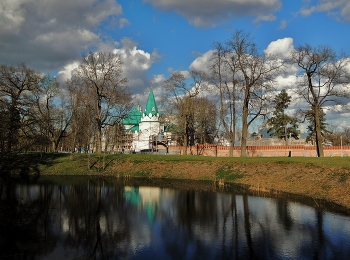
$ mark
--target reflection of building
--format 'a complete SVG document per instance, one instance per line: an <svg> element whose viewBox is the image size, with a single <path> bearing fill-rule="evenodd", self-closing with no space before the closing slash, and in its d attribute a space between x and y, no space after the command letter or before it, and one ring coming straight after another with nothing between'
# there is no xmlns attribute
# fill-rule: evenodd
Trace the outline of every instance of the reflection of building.
<svg viewBox="0 0 350 260"><path fill-rule="evenodd" d="M151 87L149 94L146 106L143 111L140 105L129 113L128 117L123 120L122 123L124 125L126 133L132 136L132 141L130 149L131 149L137 152L139 151L152 149L158 144L162 144L167 147L167 138L164 132L164 125L160 123L158 109L155 100L152 88Z"/></svg>
<svg viewBox="0 0 350 260"><path fill-rule="evenodd" d="M150 224L153 224L155 220L155 216L156 212L160 199L160 188L156 187L125 187L124 196L125 197L127 201L131 202L134 206L141 207L146 211L148 219Z"/></svg>

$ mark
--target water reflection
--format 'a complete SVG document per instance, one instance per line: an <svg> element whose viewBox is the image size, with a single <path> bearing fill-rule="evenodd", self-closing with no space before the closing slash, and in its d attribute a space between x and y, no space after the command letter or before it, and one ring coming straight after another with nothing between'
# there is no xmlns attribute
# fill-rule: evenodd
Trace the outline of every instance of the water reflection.
<svg viewBox="0 0 350 260"><path fill-rule="evenodd" d="M0 225L0 259L38 259L350 259L350 220L349 216L315 208L284 198L265 198L249 195L243 191L214 192L214 188L199 191L188 187L179 189L154 187L123 180L109 180L93 178L83 178L76 181L60 178L48 179L28 184L1 184Z"/></svg>

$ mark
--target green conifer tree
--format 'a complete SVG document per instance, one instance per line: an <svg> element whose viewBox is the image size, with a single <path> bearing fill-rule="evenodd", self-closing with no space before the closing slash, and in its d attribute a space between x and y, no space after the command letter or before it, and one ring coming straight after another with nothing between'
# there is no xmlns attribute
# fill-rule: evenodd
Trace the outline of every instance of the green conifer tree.
<svg viewBox="0 0 350 260"><path fill-rule="evenodd" d="M267 133L271 136L275 136L280 139L284 139L287 144L287 139L290 138L299 139L298 122L296 118L289 116L285 114L285 109L287 109L291 101L291 95L290 97L284 89L274 98L273 102L275 110L273 112L273 116L267 121L268 129Z"/></svg>
<svg viewBox="0 0 350 260"><path fill-rule="evenodd" d="M314 114L312 110L307 111L307 112L305 117L308 122L307 131L308 135L306 139L306 141L311 142L313 145L316 140L315 139L316 132L315 125L315 119ZM326 122L325 115L326 115L323 109L319 108L319 116L322 139L325 135L330 133L332 132L327 129L328 124Z"/></svg>

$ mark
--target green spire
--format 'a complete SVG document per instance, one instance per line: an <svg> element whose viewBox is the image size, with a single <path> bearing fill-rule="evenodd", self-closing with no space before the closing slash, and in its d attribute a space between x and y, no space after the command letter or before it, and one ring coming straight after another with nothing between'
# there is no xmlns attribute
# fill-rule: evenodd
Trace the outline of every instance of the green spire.
<svg viewBox="0 0 350 260"><path fill-rule="evenodd" d="M145 114L148 115L151 113L153 116L158 114L158 110L155 100L152 88L152 85L150 91L148 98L145 111Z"/></svg>

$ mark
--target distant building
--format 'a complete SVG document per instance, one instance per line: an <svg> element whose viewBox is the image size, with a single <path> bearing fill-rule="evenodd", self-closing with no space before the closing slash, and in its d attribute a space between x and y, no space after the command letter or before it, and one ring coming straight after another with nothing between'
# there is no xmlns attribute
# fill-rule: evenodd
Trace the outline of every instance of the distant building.
<svg viewBox="0 0 350 260"><path fill-rule="evenodd" d="M164 134L164 125L160 123L159 119L160 119L157 106L153 92L151 87L148 97L146 105L144 111L140 105L132 110L129 114L122 122L124 126L126 133L132 135L132 141L130 149L136 152L152 149L159 143L163 143L165 145L166 138Z"/></svg>

